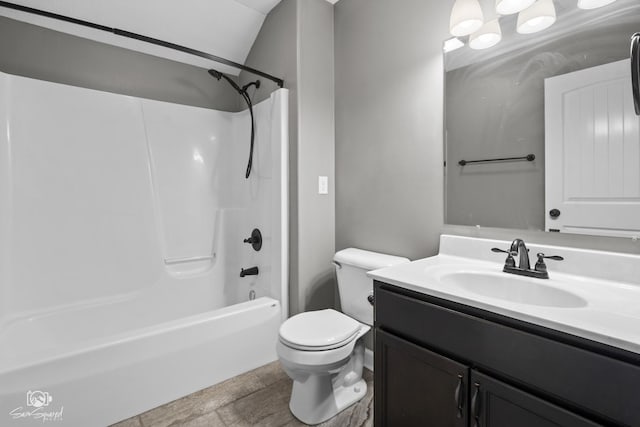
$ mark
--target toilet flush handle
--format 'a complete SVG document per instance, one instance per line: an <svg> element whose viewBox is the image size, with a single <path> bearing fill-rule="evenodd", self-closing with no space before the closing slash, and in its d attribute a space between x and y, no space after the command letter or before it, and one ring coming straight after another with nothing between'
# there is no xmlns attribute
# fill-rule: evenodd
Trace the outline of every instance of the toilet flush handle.
<svg viewBox="0 0 640 427"><path fill-rule="evenodd" d="M373 294L369 294L371 295L368 295L367 299L369 303L373 306L375 301L374 295Z"/></svg>
<svg viewBox="0 0 640 427"><path fill-rule="evenodd" d="M331 261L331 262L337 269L341 269L342 267L342 266L339 262L335 261Z"/></svg>

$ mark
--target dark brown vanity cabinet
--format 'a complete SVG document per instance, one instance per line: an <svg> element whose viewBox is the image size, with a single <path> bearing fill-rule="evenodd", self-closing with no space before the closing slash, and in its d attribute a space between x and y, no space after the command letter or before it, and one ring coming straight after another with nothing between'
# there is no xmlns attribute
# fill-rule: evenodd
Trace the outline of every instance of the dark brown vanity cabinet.
<svg viewBox="0 0 640 427"><path fill-rule="evenodd" d="M560 333L547 335L543 328L533 326L530 330L524 323L495 314L382 283L375 282L375 399L374 420L376 427L426 426L431 427L547 427L640 426L640 362L636 354L599 346L596 342L591 349L582 339L565 337Z"/></svg>
<svg viewBox="0 0 640 427"><path fill-rule="evenodd" d="M374 416L376 426L440 426L463 427L467 426L468 413L467 409L469 374L467 366L456 362L382 331L375 331L376 346L375 353L375 407ZM378 380L383 387L376 386Z"/></svg>
<svg viewBox="0 0 640 427"><path fill-rule="evenodd" d="M494 427L593 427L599 425L475 370L469 367L380 330L376 330L376 371L375 414L375 426L418 426L451 427L481 426Z"/></svg>

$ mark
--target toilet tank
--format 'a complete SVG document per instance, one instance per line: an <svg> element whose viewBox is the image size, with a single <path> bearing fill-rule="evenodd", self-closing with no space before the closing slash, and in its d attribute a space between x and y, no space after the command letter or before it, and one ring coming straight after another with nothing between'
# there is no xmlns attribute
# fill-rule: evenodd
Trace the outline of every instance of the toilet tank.
<svg viewBox="0 0 640 427"><path fill-rule="evenodd" d="M340 300L343 313L368 325L373 325L373 307L368 298L373 292L373 280L365 274L370 271L403 263L410 262L407 258L384 254L353 248L349 248L337 252L334 257Z"/></svg>

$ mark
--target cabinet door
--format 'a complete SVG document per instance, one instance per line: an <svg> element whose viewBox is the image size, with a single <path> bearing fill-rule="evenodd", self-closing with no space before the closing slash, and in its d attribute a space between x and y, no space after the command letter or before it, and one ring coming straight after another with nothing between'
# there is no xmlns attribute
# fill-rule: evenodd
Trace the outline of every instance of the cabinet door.
<svg viewBox="0 0 640 427"><path fill-rule="evenodd" d="M470 427L477 427L593 427L598 425L564 409L475 371L471 372L471 382Z"/></svg>
<svg viewBox="0 0 640 427"><path fill-rule="evenodd" d="M374 374L375 400L374 421L376 427L413 427L418 426L441 427L466 427L468 417L468 395L469 373L468 367L377 329L375 333L375 365Z"/></svg>

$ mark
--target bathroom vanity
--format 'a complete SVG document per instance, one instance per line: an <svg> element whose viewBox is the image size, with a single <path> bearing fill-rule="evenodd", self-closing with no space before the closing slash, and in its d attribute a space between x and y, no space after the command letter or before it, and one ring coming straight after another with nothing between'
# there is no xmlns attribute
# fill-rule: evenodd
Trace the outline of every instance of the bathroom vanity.
<svg viewBox="0 0 640 427"><path fill-rule="evenodd" d="M640 256L531 245L530 251L562 255L565 261L549 265L549 280L516 277L501 271L504 258L490 252L492 246L504 247L508 242L447 236L442 236L440 254L434 257L369 273L375 282L375 426L516 426L520 427L621 425L640 426L640 283Z"/></svg>

